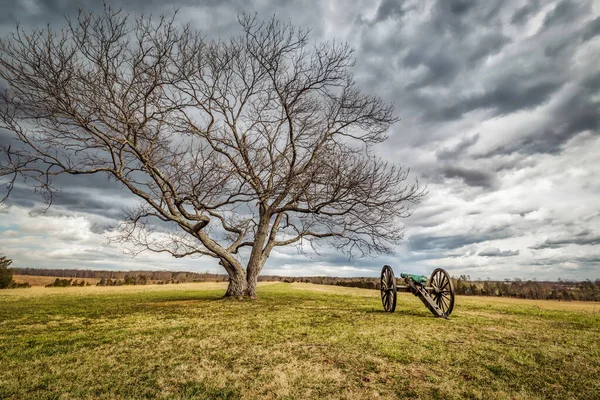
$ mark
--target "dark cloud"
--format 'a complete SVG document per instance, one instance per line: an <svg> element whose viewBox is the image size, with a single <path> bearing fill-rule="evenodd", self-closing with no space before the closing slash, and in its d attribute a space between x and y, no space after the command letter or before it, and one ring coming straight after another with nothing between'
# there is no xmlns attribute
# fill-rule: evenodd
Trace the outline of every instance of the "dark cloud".
<svg viewBox="0 0 600 400"><path fill-rule="evenodd" d="M471 37L468 32L473 28L470 20L464 21L465 16L475 9L479 19L485 20L485 8L475 2L465 1L456 2L438 2L436 7L432 14L431 20L421 26L421 35L417 38L413 38L417 43L400 39L399 43L405 44L407 48L399 63L400 68L416 69L420 67L426 68L426 73L405 86L405 90L411 91L436 86L446 87L467 70L475 66L487 57L497 53L511 40L500 31L484 29ZM429 37L436 36L440 33L444 34L434 43L419 43Z"/></svg>
<svg viewBox="0 0 600 400"><path fill-rule="evenodd" d="M400 116L404 119L404 134L396 136L399 141L421 147L429 144L428 135L422 134L450 122L469 118L472 114L485 112L490 118L507 116L526 111L532 111L550 104L565 105L548 115L552 118L542 126L523 127L515 139L509 143L499 144L497 149L486 152L485 156L518 153L528 154L560 152L565 143L582 131L598 129L597 95L589 87L590 76L585 73L574 73L572 61L584 38L592 38L600 28L600 23L594 15L589 1L571 2L557 2L544 17L544 29L526 37L516 37L506 26L506 17L518 26L541 11L548 3L534 1L515 6L508 3L454 2L436 2L427 18L423 19L425 7L407 1L401 3L381 2L380 9L401 9L404 19L411 18L410 30L399 19L388 35L373 35L370 28L377 19L366 24L362 18L358 20L362 26L358 56L360 69L372 71L363 84L397 103ZM574 82L579 89L572 93ZM379 79L388 75L392 80ZM393 76L401 77L394 83Z"/></svg>
<svg viewBox="0 0 600 400"><path fill-rule="evenodd" d="M458 119L470 112L481 109L492 110L494 115L499 116L522 110L527 110L538 106L548 101L553 93L557 91L564 85L564 81L560 80L555 76L540 76L527 71L514 71L514 74L508 74L493 82L491 86L479 94L468 96L449 106L443 106L439 109L432 112L430 116L442 120L453 120Z"/></svg>
<svg viewBox="0 0 600 400"><path fill-rule="evenodd" d="M465 14L477 4L477 2L472 0L451 0L453 1L441 2L439 3L448 8L450 12L456 15L460 15Z"/></svg>
<svg viewBox="0 0 600 400"><path fill-rule="evenodd" d="M470 234L442 236L433 236L421 234L409 237L407 241L407 246L409 250L418 252L423 251L431 251L438 252L458 249L468 245L510 237L512 233L509 225L501 228L497 228L478 231Z"/></svg>
<svg viewBox="0 0 600 400"><path fill-rule="evenodd" d="M542 249L551 249L564 247L570 245L577 245L581 246L586 245L594 245L592 246L600 245L600 234L594 234L591 230L587 229L577 234L570 236L563 236L552 238L548 238L543 242L529 248L537 250Z"/></svg>
<svg viewBox="0 0 600 400"><path fill-rule="evenodd" d="M119 220L123 209L126 205L130 205L136 200L131 194L120 190L114 182L112 187L106 187L101 183L94 187L94 182L102 182L98 177L90 177L90 180L84 184L78 185L79 178L67 184L63 187L59 187L59 191L54 197L50 208L44 203L42 197L32 188L19 184L14 187L7 201L7 205L14 205L28 208L32 208L32 212L37 213L44 213L48 212L54 208L67 209L71 212L80 212L98 215L113 220Z"/></svg>
<svg viewBox="0 0 600 400"><path fill-rule="evenodd" d="M583 7L581 3L575 1L563 0L558 3L546 16L544 20L544 27L555 27L559 26L563 24L572 22L580 16L582 11L588 7Z"/></svg>
<svg viewBox="0 0 600 400"><path fill-rule="evenodd" d="M119 217L122 212L122 205L117 197L110 200L107 198L98 198L92 193L87 193L67 191L63 191L56 196L53 202L53 206L57 206L64 207L71 211L80 212L84 212L103 216L112 219L119 219Z"/></svg>
<svg viewBox="0 0 600 400"><path fill-rule="evenodd" d="M493 175L481 170L469 169L453 166L449 166L442 169L441 173L447 178L460 178L466 184L470 186L474 186L478 187L489 188L493 187L494 181Z"/></svg>
<svg viewBox="0 0 600 400"><path fill-rule="evenodd" d="M427 202L427 203L415 208L411 217L407 222L413 228L409 228L409 230L435 227L442 223L447 219L446 215L454 210L453 206L446 204L442 204L435 202Z"/></svg>
<svg viewBox="0 0 600 400"><path fill-rule="evenodd" d="M583 31L583 34L582 38L585 42L586 41L590 40L600 34L600 17L597 17L586 25Z"/></svg>
<svg viewBox="0 0 600 400"><path fill-rule="evenodd" d="M403 61L404 65L408 67L415 68L421 65L426 66L427 72L422 78L411 83L406 86L406 90L411 90L438 85L446 85L451 83L460 71L461 63L452 55L447 53L421 54L416 50L407 54Z"/></svg>
<svg viewBox="0 0 600 400"><path fill-rule="evenodd" d="M437 1L433 9L430 28L433 32L447 34L457 38L464 38L472 32L473 23L479 23L483 22L492 23L493 19L498 18L498 15L493 15L498 6L473 0L449 0L447 1Z"/></svg>
<svg viewBox="0 0 600 400"><path fill-rule="evenodd" d="M510 43L510 38L499 32L487 32L477 39L477 43L470 51L468 55L468 60L470 64L474 64L485 58L499 53L504 46Z"/></svg>
<svg viewBox="0 0 600 400"><path fill-rule="evenodd" d="M519 255L519 250L501 250L498 248L491 247L484 250L478 253L479 256L486 257L507 257Z"/></svg>
<svg viewBox="0 0 600 400"><path fill-rule="evenodd" d="M0 128L0 146L6 147L10 145L14 145L16 143L14 139L13 138L13 134L7 130L5 129Z"/></svg>
<svg viewBox="0 0 600 400"><path fill-rule="evenodd" d="M532 133L516 140L509 145L501 146L482 156L486 157L501 154L510 154L516 152L527 154L546 153L559 153L568 141L583 132L588 131L595 135L600 134L600 101L597 97L600 93L600 72L598 74L584 78L581 82L572 89L571 93L563 98L554 108L549 116L549 121L544 125L539 127Z"/></svg>
<svg viewBox="0 0 600 400"><path fill-rule="evenodd" d="M397 18L395 17L403 18L407 11L405 7L406 7L406 2L402 0L384 0L380 2L378 7L377 12L375 19L377 22L385 20L389 18Z"/></svg>
<svg viewBox="0 0 600 400"><path fill-rule="evenodd" d="M179 0L167 3L157 0L134 0L120 1L108 0L104 2L100 1L90 0L65 1L59 0L40 0L36 1L20 0L2 0L0 2L3 12L0 17L0 23L4 24L17 22L28 24L32 24L53 22L56 20L64 20L65 16L75 16L80 8L89 11L99 11L103 10L103 2L114 9L122 9L127 12L148 13L161 9L173 11L177 6L196 5L199 3L193 0ZM214 0L201 2L206 6L216 6L222 2ZM224 2L222 3L231 4L231 2Z"/></svg>
<svg viewBox="0 0 600 400"><path fill-rule="evenodd" d="M495 109L497 115L502 115L519 110L526 110L540 105L548 100L551 94L555 92L564 85L564 82L557 82L551 79L529 80L522 75L518 74L516 75L508 76L497 84L497 86L480 96L476 96L468 100L464 103L466 110L471 111L480 108L490 108ZM520 81L519 85L514 84L515 81Z"/></svg>
<svg viewBox="0 0 600 400"><path fill-rule="evenodd" d="M199 30L209 38L227 37L231 35L240 33L236 15L246 12L251 13L256 12L261 18L267 18L274 14L276 9L279 17L285 20L295 15L299 21L300 17L307 16L302 25L311 20L318 20L319 12L319 6L303 8L302 13L297 13L293 0L273 0L264 2L237 0L177 0L166 2L158 0L128 0L124 1L110 0L99 1L91 0L64 1L60 0L40 0L36 1L22 0L0 0L0 31L3 35L13 31L18 21L26 30L28 27L45 28L47 24L55 28L61 28L65 23L65 17L75 18L80 8L87 11L102 12L105 3L114 10L120 10L135 17L141 15L170 15L176 10L180 10L178 20L182 22L190 22L193 28ZM320 27L316 26L314 32L320 32Z"/></svg>
<svg viewBox="0 0 600 400"><path fill-rule="evenodd" d="M584 256L577 256L573 257L565 256L548 257L531 260L527 263L530 265L554 265L572 262L581 263L580 269L592 272L597 272L597 264L600 264L600 254L591 254Z"/></svg>
<svg viewBox="0 0 600 400"><path fill-rule="evenodd" d="M36 198L33 190L28 190L14 187L11 192L9 197L6 202L6 206L14 206L12 205L28 208L32 208L38 206L42 200L38 197ZM0 195L4 197L8 188L7 186L3 185L0 188Z"/></svg>
<svg viewBox="0 0 600 400"><path fill-rule="evenodd" d="M522 24L526 22L529 18L537 13L541 8L541 4L540 0L532 0L526 2L526 4L515 11L511 18L511 23L516 24Z"/></svg>
<svg viewBox="0 0 600 400"><path fill-rule="evenodd" d="M464 157L466 151L476 143L479 139L479 134L475 134L475 135L461 139L457 144L451 147L447 147L436 152L437 160L454 160L460 157Z"/></svg>

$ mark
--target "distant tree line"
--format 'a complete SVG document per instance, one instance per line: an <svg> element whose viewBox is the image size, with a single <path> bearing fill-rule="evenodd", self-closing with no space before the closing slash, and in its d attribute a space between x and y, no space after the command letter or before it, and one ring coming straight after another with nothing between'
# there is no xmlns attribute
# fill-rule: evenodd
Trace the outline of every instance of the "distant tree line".
<svg viewBox="0 0 600 400"><path fill-rule="evenodd" d="M502 281L472 281L469 276L461 275L459 278L453 279L456 294L467 295L509 297L531 299L568 300L591 301L600 301L600 279L596 279L593 283L591 280L579 281L566 280L560 279L555 282L549 281L525 280L517 279Z"/></svg>
<svg viewBox="0 0 600 400"><path fill-rule="evenodd" d="M518 279L501 281L482 280L471 280L470 276L463 275L453 279L456 295L467 295L507 297L533 299L596 301L600 301L600 279L580 281L574 281L560 279L556 282ZM97 270L57 269L18 268L11 271L19 275L42 276L48 276L77 279L94 278L100 279L98 286L142 285L149 284L171 284L191 282L226 282L229 278L224 274L202 273L179 271L119 271ZM297 282L350 287L379 290L379 278L371 277L357 277L349 278L318 276L308 277L287 277L275 275L263 275L258 278L259 282L281 282L292 283ZM66 286L72 286L75 281ZM53 283L49 286L58 286Z"/></svg>
<svg viewBox="0 0 600 400"><path fill-rule="evenodd" d="M54 282L51 283L46 285L45 287L72 287L70 286L76 287L91 286L90 284L85 282L83 279L80 281L75 280L71 279L66 279L56 278Z"/></svg>
<svg viewBox="0 0 600 400"><path fill-rule="evenodd" d="M341 286L368 289L374 289L379 290L379 278L363 277L353 277L349 278L320 276L306 277L285 277L273 275L267 275L259 277L259 281L272 281L290 283L306 283Z"/></svg>
<svg viewBox="0 0 600 400"><path fill-rule="evenodd" d="M220 282L228 280L228 276L223 274L202 273L179 271L120 271L98 270L60 269L19 268L18 268L14 269L16 275L41 276L51 276L55 277L84 279L89 278L104 279L107 285L108 280L115 281L119 281L123 284L137 284L156 283L160 281L167 283L174 283L215 281Z"/></svg>
<svg viewBox="0 0 600 400"><path fill-rule="evenodd" d="M145 285L149 283L163 283L163 281L150 282L146 274L135 274L133 275L127 275L122 279L107 279L103 277L100 280L96 285L99 286L110 286L133 285Z"/></svg>

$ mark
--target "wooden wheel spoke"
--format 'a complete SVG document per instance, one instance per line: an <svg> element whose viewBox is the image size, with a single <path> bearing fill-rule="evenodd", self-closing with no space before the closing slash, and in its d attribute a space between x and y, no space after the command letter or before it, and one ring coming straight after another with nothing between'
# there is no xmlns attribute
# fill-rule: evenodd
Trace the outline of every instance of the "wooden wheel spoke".
<svg viewBox="0 0 600 400"><path fill-rule="evenodd" d="M388 312L392 312L395 310L396 300L396 286L394 274L392 269L386 264L382 269L380 278L381 292L381 297L384 310Z"/></svg>
<svg viewBox="0 0 600 400"><path fill-rule="evenodd" d="M445 317L449 316L452 312L454 304L454 290L453 283L448 272L440 268L438 268L433 271L430 280L432 288L431 294L435 302L443 313Z"/></svg>
<svg viewBox="0 0 600 400"><path fill-rule="evenodd" d="M449 304L450 304L449 300L446 299L442 297L443 300L442 300L444 304L444 311L447 311L449 308Z"/></svg>
<svg viewBox="0 0 600 400"><path fill-rule="evenodd" d="M440 308L444 308L445 305L444 300L441 296L438 295L436 301L436 302Z"/></svg>
<svg viewBox="0 0 600 400"><path fill-rule="evenodd" d="M441 306L441 308L447 308L447 305L444 297L443 296L439 296L438 304L442 305Z"/></svg>

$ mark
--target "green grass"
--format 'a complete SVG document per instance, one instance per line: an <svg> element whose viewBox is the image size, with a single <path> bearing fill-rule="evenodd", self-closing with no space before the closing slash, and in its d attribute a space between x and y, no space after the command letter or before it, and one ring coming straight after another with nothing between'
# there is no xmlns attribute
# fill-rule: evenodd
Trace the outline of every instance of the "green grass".
<svg viewBox="0 0 600 400"><path fill-rule="evenodd" d="M383 313L377 291L299 284L273 284L260 286L258 301L222 300L223 288L216 284L190 284L182 285L117 288L74 288L5 290L0 293L0 398L14 399L123 398L216 399L259 398L358 398L429 398L592 399L600 397L600 305L486 298L459 297L451 320L435 319L413 295L401 294L395 314Z"/></svg>

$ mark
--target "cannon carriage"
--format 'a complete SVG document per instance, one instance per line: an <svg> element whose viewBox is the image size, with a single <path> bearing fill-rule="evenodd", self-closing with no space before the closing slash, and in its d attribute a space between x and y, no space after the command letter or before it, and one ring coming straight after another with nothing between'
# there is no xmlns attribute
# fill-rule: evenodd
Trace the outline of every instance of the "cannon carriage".
<svg viewBox="0 0 600 400"><path fill-rule="evenodd" d="M397 291L409 292L418 297L433 314L434 316L448 319L454 308L454 289L452 281L448 273L444 269L438 268L434 270L429 279L425 275L420 275L404 273L400 273L400 279L398 283L393 271L389 265L384 265L381 273L380 284L381 296L383 307L386 312L394 312L396 307L397 295Z"/></svg>

